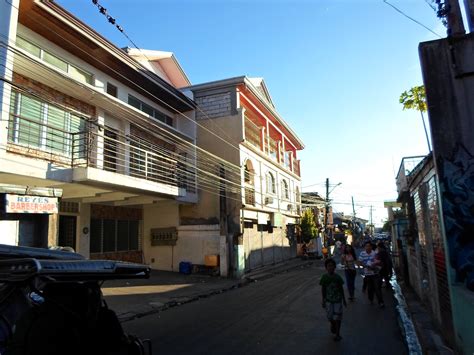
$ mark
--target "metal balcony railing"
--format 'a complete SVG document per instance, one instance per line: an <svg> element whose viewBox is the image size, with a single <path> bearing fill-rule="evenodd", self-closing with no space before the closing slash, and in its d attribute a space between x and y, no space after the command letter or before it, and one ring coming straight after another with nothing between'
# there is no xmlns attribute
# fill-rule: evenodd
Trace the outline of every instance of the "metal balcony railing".
<svg viewBox="0 0 474 355"><path fill-rule="evenodd" d="M256 125L251 121L247 118L245 118L245 140L249 143L256 147L256 148L261 149L261 128Z"/></svg>
<svg viewBox="0 0 474 355"><path fill-rule="evenodd" d="M46 160L72 167L91 167L174 186L182 188L189 192L195 192L196 176L193 162L185 156L166 148L145 141L137 137L121 135L116 132L105 130L104 134L91 131L73 133L34 120L12 115L8 128L8 151L32 157Z"/></svg>

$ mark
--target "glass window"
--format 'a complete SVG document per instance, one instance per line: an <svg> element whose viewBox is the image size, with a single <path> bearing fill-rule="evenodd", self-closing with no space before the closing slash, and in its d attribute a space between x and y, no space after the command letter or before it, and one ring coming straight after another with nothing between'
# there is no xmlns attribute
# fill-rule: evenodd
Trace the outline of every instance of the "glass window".
<svg viewBox="0 0 474 355"><path fill-rule="evenodd" d="M155 114L155 110L150 106L142 102L142 106L141 110L149 115L153 117Z"/></svg>
<svg viewBox="0 0 474 355"><path fill-rule="evenodd" d="M68 63L66 62L54 55L45 51L43 53L43 60L48 63L57 68L62 70L66 72L68 71Z"/></svg>
<svg viewBox="0 0 474 355"><path fill-rule="evenodd" d="M41 143L41 124L43 110L43 106L40 101L35 98L23 95L21 95L19 112L20 118L17 127L17 143L34 147L40 147Z"/></svg>
<svg viewBox="0 0 474 355"><path fill-rule="evenodd" d="M116 221L114 220L108 219L104 219L103 222L103 252L111 252L115 251L116 247Z"/></svg>
<svg viewBox="0 0 474 355"><path fill-rule="evenodd" d="M100 253L102 249L102 220L98 219L91 219L90 230L90 252L93 253Z"/></svg>
<svg viewBox="0 0 474 355"><path fill-rule="evenodd" d="M118 90L116 86L108 82L107 83L107 93L112 96L117 97L118 95Z"/></svg>
<svg viewBox="0 0 474 355"><path fill-rule="evenodd" d="M66 116L70 116L62 110L56 107L49 105L48 108L47 126L48 124L47 133L47 149L56 152L61 153L66 151L66 135L65 131L67 130L67 120Z"/></svg>
<svg viewBox="0 0 474 355"><path fill-rule="evenodd" d="M41 54L41 48L24 39L20 37L17 37L16 41L16 45L20 48L24 49L24 50L37 57L40 58Z"/></svg>
<svg viewBox="0 0 474 355"><path fill-rule="evenodd" d="M276 191L275 186L275 179L272 173L268 173L267 176L267 193L273 193L273 195Z"/></svg>
<svg viewBox="0 0 474 355"><path fill-rule="evenodd" d="M139 221L129 221L129 250L139 250Z"/></svg>
<svg viewBox="0 0 474 355"><path fill-rule="evenodd" d="M117 223L117 251L124 251L129 250L129 221L125 220L118 220Z"/></svg>
<svg viewBox="0 0 474 355"><path fill-rule="evenodd" d="M131 95L129 95L128 98L128 104L129 104L134 107L141 110L141 103L138 99Z"/></svg>
<svg viewBox="0 0 474 355"><path fill-rule="evenodd" d="M92 75L72 65L69 65L69 73L71 77L79 81L87 83L92 84Z"/></svg>
<svg viewBox="0 0 474 355"><path fill-rule="evenodd" d="M282 184L283 196L285 199L289 199L289 192L288 183L284 180L282 180Z"/></svg>

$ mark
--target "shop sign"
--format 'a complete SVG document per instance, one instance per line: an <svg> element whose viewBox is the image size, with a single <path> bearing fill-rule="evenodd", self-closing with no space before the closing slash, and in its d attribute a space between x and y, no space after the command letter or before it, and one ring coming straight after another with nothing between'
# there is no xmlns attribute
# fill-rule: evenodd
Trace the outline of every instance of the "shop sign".
<svg viewBox="0 0 474 355"><path fill-rule="evenodd" d="M28 213L49 214L58 213L58 198L37 196L7 194L6 195L6 213Z"/></svg>

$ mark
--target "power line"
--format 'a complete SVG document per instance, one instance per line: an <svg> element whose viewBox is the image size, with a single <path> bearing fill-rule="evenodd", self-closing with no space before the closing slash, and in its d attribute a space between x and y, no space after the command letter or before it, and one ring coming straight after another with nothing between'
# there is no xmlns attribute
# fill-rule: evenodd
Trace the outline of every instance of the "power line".
<svg viewBox="0 0 474 355"><path fill-rule="evenodd" d="M435 35L440 38L444 38L442 36L432 30L428 27L412 17L408 15L404 12L398 8L394 5L390 3L386 0L382 0L384 3L391 7L396 11L405 17L416 23Z"/></svg>
<svg viewBox="0 0 474 355"><path fill-rule="evenodd" d="M220 163L225 165L231 171L235 169L235 173L239 178L239 182L237 185L242 188L240 181L240 176L241 170L240 166L234 165L215 156L206 151L202 150L201 151L195 152L197 159L201 159L201 164L205 164L208 167L216 168L212 165L209 165L209 163L216 164ZM189 148L200 149L199 147L184 140L180 137L171 134L173 139L174 144L181 144L177 147L185 148ZM163 128L156 124L146 121L147 125L151 125L160 130L163 131ZM166 135L161 135L160 138L170 138L167 136L171 133L164 129ZM131 122L141 128L147 129L142 125L140 125L135 122ZM85 85L83 87L87 89L92 93L96 94L96 92L91 90ZM68 42L75 46L80 50L75 43ZM221 177L217 177L216 181L221 181ZM175 111L179 114L183 115L183 114L176 110ZM161 99L157 98L153 95L157 99L161 102L163 102ZM276 183L277 187L279 185L278 180ZM39 23L41 26L45 27L43 24ZM130 81L128 78L124 77L126 80ZM87 53L83 51L87 55L91 55ZM73 85L77 85L76 81ZM235 145L234 148L239 149ZM202 158L198 158L200 154ZM185 118L190 119L184 115ZM260 177L262 180L263 178L261 175ZM34 19L33 21L39 22ZM14 64L18 66L18 63ZM184 142L185 146L182 145ZM47 29L51 31L48 27ZM193 121L196 125L197 123ZM228 182L233 182L232 180Z"/></svg>

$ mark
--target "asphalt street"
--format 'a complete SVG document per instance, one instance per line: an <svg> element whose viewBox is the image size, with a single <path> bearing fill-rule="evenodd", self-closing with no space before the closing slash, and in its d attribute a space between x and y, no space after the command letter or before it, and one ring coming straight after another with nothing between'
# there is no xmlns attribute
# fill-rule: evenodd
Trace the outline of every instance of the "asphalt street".
<svg viewBox="0 0 474 355"><path fill-rule="evenodd" d="M343 338L341 342L335 342L329 331L329 326L321 305L321 292L318 284L320 276L324 271L321 261L317 261L312 265L283 273L232 291L217 295L124 323L124 327L127 332L152 340L154 354L289 354L293 353L308 354L407 354L397 322L391 290L383 289L386 305L385 310L370 305L365 294L361 294L361 277L357 278L355 302L349 304L345 310L341 333Z"/></svg>

